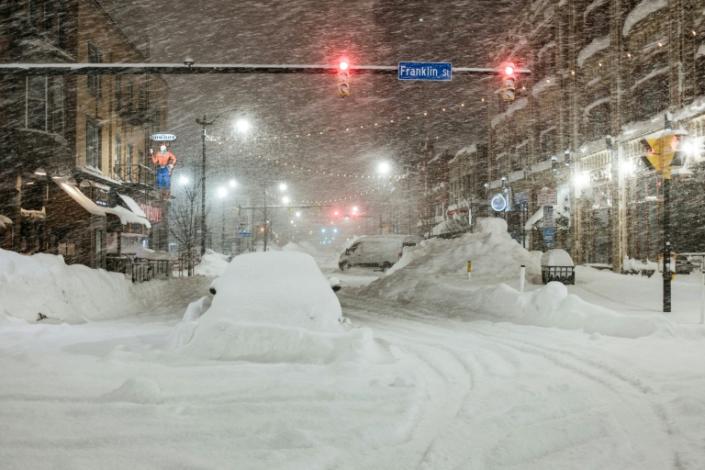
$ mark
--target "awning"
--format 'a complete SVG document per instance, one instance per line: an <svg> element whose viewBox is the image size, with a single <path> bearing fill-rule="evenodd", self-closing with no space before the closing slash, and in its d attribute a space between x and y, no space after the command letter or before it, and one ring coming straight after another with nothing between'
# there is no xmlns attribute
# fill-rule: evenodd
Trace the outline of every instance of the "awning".
<svg viewBox="0 0 705 470"><path fill-rule="evenodd" d="M530 231L532 227L539 221L543 219L544 215L543 205L526 221L525 225L525 229Z"/></svg>
<svg viewBox="0 0 705 470"><path fill-rule="evenodd" d="M147 217L143 210L140 206L134 199L129 196L122 194L118 193L119 196L131 211L137 215L146 219Z"/></svg>
<svg viewBox="0 0 705 470"><path fill-rule="evenodd" d="M92 215L107 217L108 214L114 215L118 217L122 225L131 224L137 224L142 225L149 229L151 226L150 222L144 217L134 213L130 210L120 206L112 207L103 207L98 205L65 178L54 178L55 183L68 195L85 210Z"/></svg>
<svg viewBox="0 0 705 470"><path fill-rule="evenodd" d="M1 214L0 215L0 230L5 230L10 227L9 226L13 224L13 221L8 217Z"/></svg>

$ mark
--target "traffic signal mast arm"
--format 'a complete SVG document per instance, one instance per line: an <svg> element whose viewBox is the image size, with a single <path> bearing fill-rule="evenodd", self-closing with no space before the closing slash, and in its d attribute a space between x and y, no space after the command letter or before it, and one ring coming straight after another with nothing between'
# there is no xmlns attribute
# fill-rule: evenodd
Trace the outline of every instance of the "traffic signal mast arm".
<svg viewBox="0 0 705 470"><path fill-rule="evenodd" d="M340 64L225 64L165 63L5 63L0 65L0 75L12 74L27 75L92 75L115 74L143 74L147 73L164 74L218 74L241 73L309 73L313 74L336 73L340 70ZM348 64L347 71L356 74L382 74L397 75L398 65L356 65ZM502 72L502 67L453 67L453 74L496 75ZM515 68L514 74L530 74L531 70L524 68Z"/></svg>

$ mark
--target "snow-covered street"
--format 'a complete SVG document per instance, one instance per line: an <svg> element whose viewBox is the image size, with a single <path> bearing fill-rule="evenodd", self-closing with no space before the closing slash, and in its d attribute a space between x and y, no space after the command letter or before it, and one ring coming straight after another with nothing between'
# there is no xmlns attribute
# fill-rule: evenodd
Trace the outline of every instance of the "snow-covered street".
<svg viewBox="0 0 705 470"><path fill-rule="evenodd" d="M98 462L101 468L351 468L403 469L576 468L633 469L700 468L704 467L705 413L705 342L674 337L627 339L549 328L448 318L443 314L343 292L343 311L355 327L370 327L384 354L324 364L257 363L241 361L198 360L170 350L169 342L185 306L174 302L171 313L137 315L115 320L73 325L34 324L6 321L0 330L0 402L0 454L3 468L95 468ZM190 294L196 296L204 283L195 281Z"/></svg>

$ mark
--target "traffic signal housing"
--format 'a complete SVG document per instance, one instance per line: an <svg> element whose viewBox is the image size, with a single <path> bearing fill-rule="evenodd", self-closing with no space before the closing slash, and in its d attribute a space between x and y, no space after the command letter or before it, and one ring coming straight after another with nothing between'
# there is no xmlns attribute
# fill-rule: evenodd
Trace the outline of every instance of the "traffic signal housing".
<svg viewBox="0 0 705 470"><path fill-rule="evenodd" d="M345 58L341 58L338 65L337 80L338 80L337 87L338 95L341 97L346 97L350 96L351 91L350 84L350 78L349 61Z"/></svg>
<svg viewBox="0 0 705 470"><path fill-rule="evenodd" d="M501 65L501 82L500 95L503 101L509 102L515 100L516 96L516 86L517 80L516 67L513 63L509 62Z"/></svg>

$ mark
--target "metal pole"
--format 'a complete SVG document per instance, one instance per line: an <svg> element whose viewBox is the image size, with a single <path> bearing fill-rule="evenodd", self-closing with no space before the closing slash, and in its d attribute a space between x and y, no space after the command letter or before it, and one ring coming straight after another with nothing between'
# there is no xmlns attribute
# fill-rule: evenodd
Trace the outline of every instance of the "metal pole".
<svg viewBox="0 0 705 470"><path fill-rule="evenodd" d="M664 197L663 218L664 243L663 258L663 312L667 313L671 312L671 281L672 277L671 268L670 215L670 194L671 180L667 177L663 177L663 184Z"/></svg>
<svg viewBox="0 0 705 470"><path fill-rule="evenodd" d="M207 127L213 124L214 120L208 121L205 114L202 119L196 119L196 123L202 126L202 136L201 134L202 144L201 193L201 256L205 255L206 249L206 169L206 163L207 159L206 146Z"/></svg>
<svg viewBox="0 0 705 470"><path fill-rule="evenodd" d="M264 215L264 238L263 251L267 252L268 243L269 229L267 219L268 212L267 211L267 191L266 186L263 189L263 195L264 199L263 203L264 209L263 213Z"/></svg>
<svg viewBox="0 0 705 470"><path fill-rule="evenodd" d="M221 243L221 247L222 253L225 253L225 199L223 199L222 204L222 224Z"/></svg>

